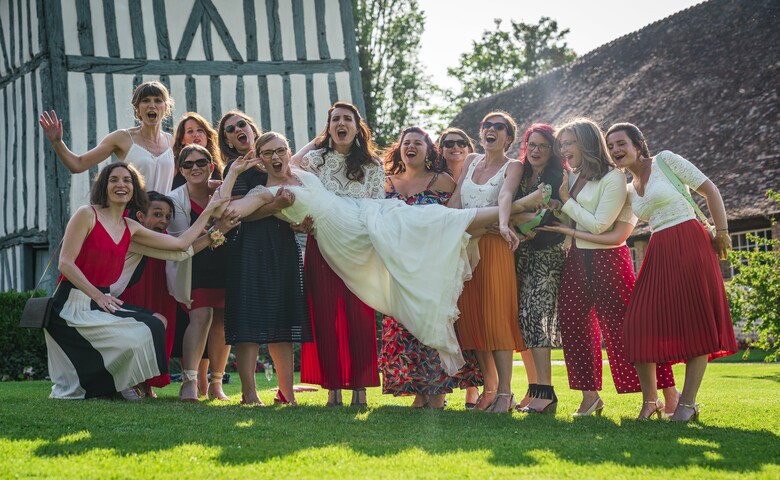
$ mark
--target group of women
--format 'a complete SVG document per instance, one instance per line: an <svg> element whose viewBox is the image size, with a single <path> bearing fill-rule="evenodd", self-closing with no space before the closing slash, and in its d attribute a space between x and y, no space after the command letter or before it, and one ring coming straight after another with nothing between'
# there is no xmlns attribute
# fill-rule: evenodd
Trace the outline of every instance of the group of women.
<svg viewBox="0 0 780 480"><path fill-rule="evenodd" d="M77 210L67 227L60 259L62 277L47 335L54 398L80 398L120 394L129 399L152 393L148 380L167 371L164 323L172 321L103 293L121 274L127 251L169 259L167 250L184 250L192 258L168 260L167 289L189 316L181 341L182 375L181 400L198 401L199 393L225 400L220 382L231 344L236 357L244 404L261 404L254 381L259 345L267 344L278 373L279 389L274 402L295 404L292 343L301 343L301 381L329 389L327 406L343 405L342 390L352 390L351 405L366 405L365 387L378 386L381 369L384 394L413 395L412 408L443 408L453 388L467 388L466 407L493 412L556 413L558 400L552 384L550 350L563 346L570 387L584 395L575 416L601 414L602 339L618 393L643 392L640 419L667 414L682 422L698 416L696 397L708 360L737 351L716 258L730 248L725 211L718 189L690 162L667 151L652 157L640 130L632 124L615 124L604 134L594 122L581 118L557 128L535 123L522 134L507 112L490 112L480 124L480 155L465 131L447 128L435 142L419 127L406 128L381 159L368 127L353 104L337 102L329 110L325 129L294 155L282 134L260 131L251 118L238 110L224 114L215 130L197 113L186 113L172 137L160 130L174 103L162 83L148 82L137 87L132 101L140 126L111 133L97 147L79 156L62 143L62 125L54 112L42 114L40 123L60 159L73 173L86 170L114 154L120 160L103 169L93 187L91 205ZM169 196L174 207L167 235L149 230L122 215L129 207L146 212L144 187ZM639 216L654 230L637 280L625 241ZM689 186L706 197L717 230L711 240L685 198ZM517 400L511 390L513 351L521 351L530 388ZM678 393L670 365L686 361L685 386ZM380 352L377 356L376 312L383 314ZM519 137L521 141L519 162L506 154ZM304 256L295 237L308 236ZM631 173L629 185L621 169Z"/></svg>

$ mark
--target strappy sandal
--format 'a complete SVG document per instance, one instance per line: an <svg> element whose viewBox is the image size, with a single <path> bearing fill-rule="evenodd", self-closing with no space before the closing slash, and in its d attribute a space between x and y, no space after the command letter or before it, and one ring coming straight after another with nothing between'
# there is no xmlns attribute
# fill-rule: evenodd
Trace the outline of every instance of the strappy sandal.
<svg viewBox="0 0 780 480"><path fill-rule="evenodd" d="M222 383L224 372L215 372L211 371L211 376L207 390L207 399L214 399L222 401L228 401L229 399L225 394L222 389Z"/></svg>
<svg viewBox="0 0 780 480"><path fill-rule="evenodd" d="M360 395L361 393L365 394L366 390L365 388L357 388L352 391L352 395L351 406L354 407L367 407L367 399L362 402L360 400Z"/></svg>
<svg viewBox="0 0 780 480"><path fill-rule="evenodd" d="M343 406L343 403L341 395L341 389L337 389L335 390L329 390L328 396L328 400L325 407L339 407ZM331 399L331 391L333 394L333 399Z"/></svg>
<svg viewBox="0 0 780 480"><path fill-rule="evenodd" d="M643 401L643 410L645 405L653 405L655 408L646 416L642 416L642 410L637 418L637 420L649 420L655 415L660 419L664 418L663 415L664 408L664 404L660 400L656 399L655 401Z"/></svg>
<svg viewBox="0 0 780 480"><path fill-rule="evenodd" d="M197 380L198 370L182 370L182 384L180 388L180 393L179 397L181 401L195 403L199 402L197 391ZM190 396L183 396L183 390L189 386L194 386L194 397Z"/></svg>

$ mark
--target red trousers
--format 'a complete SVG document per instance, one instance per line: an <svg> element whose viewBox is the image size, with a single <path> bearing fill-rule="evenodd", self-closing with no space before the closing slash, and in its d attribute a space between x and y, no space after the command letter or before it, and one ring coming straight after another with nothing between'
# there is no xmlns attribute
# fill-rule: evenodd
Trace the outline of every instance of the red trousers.
<svg viewBox="0 0 780 480"><path fill-rule="evenodd" d="M642 391L635 367L627 361L626 348L623 336L623 327L627 305L636 281L628 246L605 249L579 249L573 244L568 253L562 277L559 298L559 319L570 389L599 392L602 388L602 358L601 341L603 336L613 380L618 393L629 393ZM671 366L659 364L657 368L657 388L662 389L675 385Z"/></svg>

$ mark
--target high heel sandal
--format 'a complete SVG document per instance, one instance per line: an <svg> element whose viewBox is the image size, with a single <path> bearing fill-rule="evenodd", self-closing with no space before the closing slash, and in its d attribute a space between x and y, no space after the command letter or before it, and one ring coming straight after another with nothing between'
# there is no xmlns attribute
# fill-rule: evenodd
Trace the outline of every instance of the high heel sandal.
<svg viewBox="0 0 780 480"><path fill-rule="evenodd" d="M228 401L229 399L224 393L222 389L222 383L224 372L213 372L212 370L211 376L207 390L206 398L210 400L214 399L222 401Z"/></svg>
<svg viewBox="0 0 780 480"><path fill-rule="evenodd" d="M487 410L492 406L495 400L495 398L494 397L493 401L484 408L478 408L479 403L480 403L486 394L492 394L497 393L497 390L483 390L483 392L479 395L475 404L474 410L486 411Z"/></svg>
<svg viewBox="0 0 780 480"><path fill-rule="evenodd" d="M341 398L341 389L335 390L329 390L328 395L328 400L325 407L339 407L343 406L343 402ZM331 400L331 392L333 397Z"/></svg>
<svg viewBox="0 0 780 480"><path fill-rule="evenodd" d="M554 415L557 411L558 399L554 391L554 387L551 385L540 385L534 384L534 387L531 392L531 397L548 400L552 401L541 410L527 406L522 408L518 408L518 411L522 413L533 414L550 414Z"/></svg>
<svg viewBox="0 0 780 480"><path fill-rule="evenodd" d="M360 395L362 392L365 396L366 388L358 388L353 390L351 404L352 407L367 407L367 400L360 401Z"/></svg>
<svg viewBox="0 0 780 480"><path fill-rule="evenodd" d="M182 370L182 384L180 388L180 401L187 402L195 403L199 402L197 390L197 380L198 370ZM194 396L184 396L183 393L184 389L190 386L194 386Z"/></svg>
<svg viewBox="0 0 780 480"><path fill-rule="evenodd" d="M516 408L517 404L513 393L498 393L495 399L490 407L485 411L492 413L510 413ZM496 406L498 400L503 397L510 397L508 405L506 409L497 409Z"/></svg>
<svg viewBox="0 0 780 480"><path fill-rule="evenodd" d="M642 416L642 411L637 418L639 420L650 420L655 414L660 421L663 417L664 404L660 400L656 399L655 401L644 401L643 405L653 404L655 408L650 414L646 416Z"/></svg>
<svg viewBox="0 0 780 480"><path fill-rule="evenodd" d="M515 230L525 237L530 231L544 223L548 223L552 215L552 211L546 208L539 211L530 221L515 226ZM549 202L551 197L552 191L551 185L544 185L544 192L543 201L545 204Z"/></svg>
<svg viewBox="0 0 780 480"><path fill-rule="evenodd" d="M693 403L695 404L687 404L679 402L677 408L682 407L687 408L693 410L693 414L689 418L685 420L676 420L672 419L671 421L676 422L683 422L698 421L699 417L699 404Z"/></svg>
<svg viewBox="0 0 780 480"><path fill-rule="evenodd" d="M598 397L589 408L584 412L575 412L571 415L574 417L584 417L592 415L601 416L604 406L605 406L602 400ZM601 404L599 407L599 402Z"/></svg>

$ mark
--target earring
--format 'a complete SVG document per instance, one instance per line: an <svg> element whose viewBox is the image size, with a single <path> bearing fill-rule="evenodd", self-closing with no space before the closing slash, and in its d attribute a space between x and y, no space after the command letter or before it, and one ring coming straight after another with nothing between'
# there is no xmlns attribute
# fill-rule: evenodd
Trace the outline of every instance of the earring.
<svg viewBox="0 0 780 480"><path fill-rule="evenodd" d="M333 150L333 142L332 137L329 137L328 142L328 146L330 150Z"/></svg>
<svg viewBox="0 0 780 480"><path fill-rule="evenodd" d="M358 147L360 147L360 143L359 138L357 135L355 138L355 145Z"/></svg>
<svg viewBox="0 0 780 480"><path fill-rule="evenodd" d="M229 148L233 149L234 148L233 144L228 142L228 144Z"/></svg>
<svg viewBox="0 0 780 480"><path fill-rule="evenodd" d="M426 168L429 170L433 169L432 168L432 163L430 159L426 159L425 164Z"/></svg>

